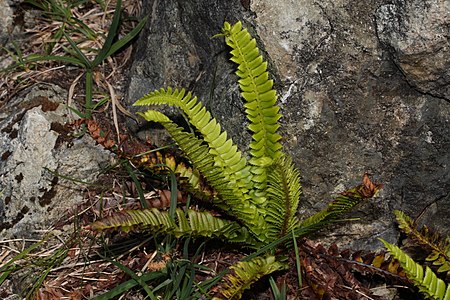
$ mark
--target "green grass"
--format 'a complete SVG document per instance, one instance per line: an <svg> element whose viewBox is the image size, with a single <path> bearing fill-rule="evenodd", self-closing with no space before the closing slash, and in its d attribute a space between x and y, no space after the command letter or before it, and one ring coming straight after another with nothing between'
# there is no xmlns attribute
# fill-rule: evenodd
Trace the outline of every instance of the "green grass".
<svg viewBox="0 0 450 300"><path fill-rule="evenodd" d="M99 35L80 19L73 14L73 9L81 6L89 2L88 0L75 1L63 0L45 0L41 1L27 0L27 2L42 11L44 17L50 22L59 22L60 26L56 32L52 34L50 41L46 45L45 53L36 53L26 56L20 51L20 47L15 46L16 54L9 55L15 60L15 63L1 71L6 72L19 68L23 68L28 69L28 66L37 63L43 63L52 61L77 67L84 70L85 84L85 100L83 109L71 108L80 118L90 119L94 110L105 103L105 99L97 103L93 103L93 95L95 86L94 75L94 71L109 58L123 49L139 34L146 22L147 18L146 16L132 30L122 37L118 39L119 28L121 20L121 12L122 0L117 0L111 24L107 32L107 35L101 47L95 48L84 49L80 47L81 42L88 40L97 40ZM53 55L51 54L57 44L61 44L61 48L65 51L64 55ZM70 44L68 48L61 43L65 40ZM94 57L90 59L86 53L94 53Z"/></svg>

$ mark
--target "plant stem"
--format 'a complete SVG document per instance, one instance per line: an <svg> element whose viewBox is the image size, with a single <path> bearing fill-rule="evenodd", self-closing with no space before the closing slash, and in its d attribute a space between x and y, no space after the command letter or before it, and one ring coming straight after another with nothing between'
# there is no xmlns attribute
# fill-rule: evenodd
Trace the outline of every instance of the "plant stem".
<svg viewBox="0 0 450 300"><path fill-rule="evenodd" d="M92 115L93 101L92 103L93 87L93 73L92 69L86 69L86 81L85 86L86 88L85 93L86 91L85 100L85 117L86 119L90 119Z"/></svg>

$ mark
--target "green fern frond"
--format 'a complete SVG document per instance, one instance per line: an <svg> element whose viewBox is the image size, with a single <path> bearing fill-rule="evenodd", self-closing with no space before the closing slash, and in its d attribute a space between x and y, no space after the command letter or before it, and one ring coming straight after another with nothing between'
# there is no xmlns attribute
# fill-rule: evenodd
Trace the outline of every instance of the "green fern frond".
<svg viewBox="0 0 450 300"><path fill-rule="evenodd" d="M259 190L258 197L264 199L265 187L267 180L267 172L265 167L271 164L274 160L280 156L282 147L279 141L281 137L277 132L279 127L278 120L280 119L279 108L276 104L277 99L276 92L273 88L273 81L269 80L269 76L267 70L267 63L259 53L256 41L242 25L241 21L231 25L225 21L222 31L226 42L232 49L232 61L239 65L236 73L240 78L238 81L241 91L242 97L247 101L244 105L246 114L250 123L248 127L253 133L249 152L252 157L249 162L255 166L252 170L253 175L252 179Z"/></svg>
<svg viewBox="0 0 450 300"><path fill-rule="evenodd" d="M90 229L101 231L115 229L120 229L127 232L133 229L143 230L156 234L172 235L178 238L191 236L204 237L210 237L226 239L232 242L256 244L257 242L249 233L246 228L241 226L236 222L222 219L214 216L208 212L200 212L189 209L185 211L176 208L176 221L171 218L168 211L162 211L155 208L150 209L132 210L127 210L119 212L95 222L90 225Z"/></svg>
<svg viewBox="0 0 450 300"><path fill-rule="evenodd" d="M250 124L249 129L254 133L253 137L253 141L250 145L250 152L253 157L257 159L264 157L274 159L280 156L282 147L279 141L281 136L275 132L279 127L278 121L280 118L279 109L276 104L277 99L276 92L273 88L273 81L268 79L267 63L259 53L256 41L242 25L241 21L231 26L226 21L222 30L226 42L232 49L232 61L239 65L236 73L240 78L238 82L241 89L243 98L247 101L244 105Z"/></svg>
<svg viewBox="0 0 450 300"><path fill-rule="evenodd" d="M283 155L274 161L274 162L268 169L268 174L267 197L268 199L267 214L266 218L269 226L268 231L273 240L282 236L291 231L298 223L297 213L301 191L300 178L300 173L295 167L291 158Z"/></svg>
<svg viewBox="0 0 450 300"><path fill-rule="evenodd" d="M164 126L180 148L197 170L211 175L206 179L212 178L208 183L213 187L218 187L225 186L227 182L226 178L223 174L221 168L214 167L214 158L209 154L208 147L204 145L202 140L198 138L191 132L186 132L180 127L170 120L167 116L160 112L152 110L147 111L139 114L143 116L148 121L157 122ZM194 177L193 176L191 184L194 186L198 186L198 178ZM215 173L210 174L211 172Z"/></svg>
<svg viewBox="0 0 450 300"><path fill-rule="evenodd" d="M196 137L193 133L184 131L161 112L150 110L140 114L147 120L162 124L189 159L193 165L205 178L207 182L217 193L213 199L214 203L225 210L231 210L231 213L244 224L257 236L262 240L266 239L265 234L266 222L263 217L262 209L252 203L248 190L241 186L230 178L237 179L231 175L227 176L227 171L224 171L225 167L220 167L214 164L214 159L207 145L204 144L202 140Z"/></svg>
<svg viewBox="0 0 450 300"><path fill-rule="evenodd" d="M190 92L186 93L184 89L181 90L168 88L167 90L161 89L144 96L134 103L134 106L153 105L162 105L164 104L180 108L186 115L189 121L201 134L202 138L209 146L209 152L214 158L215 166L222 169L222 173L229 178L229 180L245 190L251 177L246 160L231 139L227 137L227 133L221 129L220 125L211 115L197 98L192 96ZM145 117L145 113L141 114Z"/></svg>
<svg viewBox="0 0 450 300"><path fill-rule="evenodd" d="M419 244L424 246L432 252L427 256L426 260L432 263L433 265L438 266L437 272L441 273L446 272L450 272L450 237L442 237L438 234L431 234L429 230L425 225L422 230L418 230L414 224L414 222L411 218L401 211L395 209L394 213L399 224L399 228L405 233L414 241Z"/></svg>
<svg viewBox="0 0 450 300"><path fill-rule="evenodd" d="M222 287L221 293L225 299L240 299L243 292L262 277L279 270L286 269L286 265L276 260L275 256L269 256L263 257L257 257L249 261L242 261L231 267L233 273L227 275L224 279L226 283ZM216 300L221 298L212 298Z"/></svg>
<svg viewBox="0 0 450 300"><path fill-rule="evenodd" d="M186 93L184 89L181 90L168 88L167 90L161 89L144 96L134 103L135 106L165 104L178 107L185 113L188 118L190 123L200 132L202 140L207 143L206 151L213 157L215 167L221 170L221 174L232 184L240 190L240 194L245 195L249 191L252 174L251 174L245 158L231 139L228 138L226 132L221 130L221 127L196 97L192 97L191 93ZM162 118L159 114L155 120L154 113L139 113L146 118L148 121L165 122L167 118ZM247 198L248 201L256 200ZM158 119L163 119L163 121L158 121ZM205 178L208 175L204 174Z"/></svg>
<svg viewBox="0 0 450 300"><path fill-rule="evenodd" d="M433 271L428 267L426 267L425 273L422 266L417 263L398 247L389 243L382 239L380 240L394 257L396 259L400 262L401 267L404 269L407 276L419 290L421 292L429 299L442 300L450 300L450 285L447 285L443 280L439 279Z"/></svg>
<svg viewBox="0 0 450 300"><path fill-rule="evenodd" d="M323 210L315 214L301 222L298 227L312 226L310 232L318 230L331 223L336 220L355 206L364 200L375 196L382 187L380 184L373 184L366 173L363 178L363 183L354 188L348 190L342 193Z"/></svg>

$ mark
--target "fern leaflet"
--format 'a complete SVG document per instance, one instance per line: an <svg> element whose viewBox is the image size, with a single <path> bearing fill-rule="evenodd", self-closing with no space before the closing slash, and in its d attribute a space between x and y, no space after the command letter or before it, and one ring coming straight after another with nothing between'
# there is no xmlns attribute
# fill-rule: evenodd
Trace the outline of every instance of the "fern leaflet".
<svg viewBox="0 0 450 300"><path fill-rule="evenodd" d="M268 169L268 173L267 196L268 200L267 213L268 231L272 240L280 237L291 231L298 225L297 212L301 192L300 179L300 173L295 167L291 159L283 155L274 162Z"/></svg>
<svg viewBox="0 0 450 300"><path fill-rule="evenodd" d="M313 215L300 223L298 227L305 227L313 225L310 231L316 231L329 224L351 209L362 201L375 196L383 185L372 183L366 173L363 178L363 183L354 188L353 188L342 193L323 210Z"/></svg>

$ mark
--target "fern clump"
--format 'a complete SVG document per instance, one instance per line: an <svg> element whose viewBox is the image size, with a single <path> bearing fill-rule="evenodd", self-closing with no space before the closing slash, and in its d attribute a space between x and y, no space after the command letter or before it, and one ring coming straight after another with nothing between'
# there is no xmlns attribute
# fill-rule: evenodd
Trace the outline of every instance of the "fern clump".
<svg viewBox="0 0 450 300"><path fill-rule="evenodd" d="M164 88L149 93L135 102L134 106L167 105L178 108L188 120L195 132L187 131L161 112L154 110L148 110L139 114L148 121L162 124L192 164L192 168L184 169L183 176L196 196L202 194L225 214L232 216L224 223L217 220L222 218L205 211L199 212L188 209L187 213L177 209L176 220L168 221L165 214L153 212L146 214L142 212L124 211L121 215L97 222L91 226L98 230L122 227L129 228L134 226L147 229L160 234L171 234L177 237L192 236L218 237L230 242L237 242L248 248L258 249L286 239L286 235L292 235L296 238L315 231L336 220L343 214L363 200L373 197L382 186L372 183L365 174L362 184L342 193L322 211L302 221L298 218L298 207L301 193L300 172L295 167L291 158L282 151L281 138L278 132L281 115L277 102L277 95L267 69L267 63L259 52L256 41L243 26L241 22L232 25L225 21L221 35L231 50L231 60L237 64L238 81L252 138L248 148L248 159L238 148L226 132L198 99L184 89ZM257 277L268 274L285 266L277 257L267 256L265 258L257 257L249 261L239 263L234 269L236 275L229 275L223 295L242 295L241 287L247 287L253 280L242 273L253 274ZM194 220L203 220L195 223Z"/></svg>

